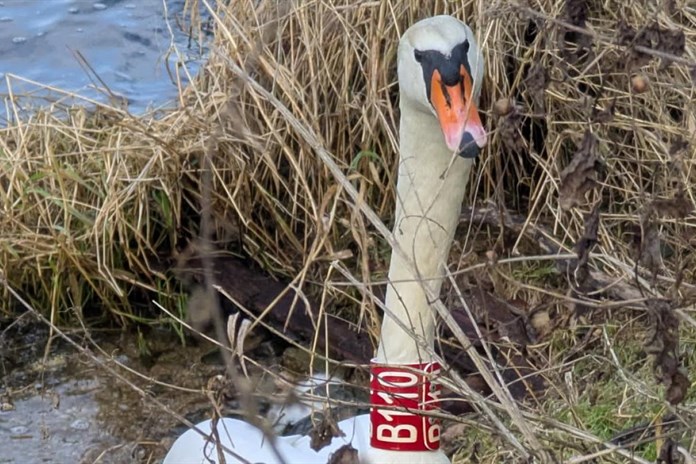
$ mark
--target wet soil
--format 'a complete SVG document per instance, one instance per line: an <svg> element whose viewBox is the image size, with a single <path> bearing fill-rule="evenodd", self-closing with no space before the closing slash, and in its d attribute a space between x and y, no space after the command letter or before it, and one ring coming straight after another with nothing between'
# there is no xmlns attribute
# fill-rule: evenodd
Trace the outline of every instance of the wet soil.
<svg viewBox="0 0 696 464"><path fill-rule="evenodd" d="M152 397L193 421L202 419L210 410L210 403L201 391L210 378L222 372L222 365L208 355L211 347L207 345L183 346L178 338L167 332L152 333L144 347L141 335L132 333L94 332L88 338L76 332L71 338L78 340L94 354L80 353L56 337L49 345L49 330L39 323L20 320L0 322L0 459L0 463L131 463L156 461L163 457L171 440L184 430L175 419L146 399ZM146 393L145 398L129 385L113 377L96 363L95 358L113 368ZM133 375L125 369L129 368L141 375Z"/></svg>
<svg viewBox="0 0 696 464"><path fill-rule="evenodd" d="M184 344L172 331L147 328L132 328L128 331L66 330L67 334L83 348L77 349L59 337L52 337L47 326L26 313L16 318L0 319L0 464L67 463L133 463L160 462L175 439L188 428L164 410L161 405L195 423L210 417L216 407L226 417L239 417L242 409L233 384L226 379L224 365L218 350L210 343L197 338L187 338ZM310 432L312 426L308 407L299 404L291 383L303 379L311 362L305 352L268 337L253 337L253 342L245 348L258 365L246 364L248 376L245 380L259 413L274 422L277 433L284 435ZM368 400L364 389L338 386L330 388L330 397L363 404ZM345 408L334 412L342 418L365 412L354 408ZM324 381L320 380L312 394L316 399L322 395ZM323 402L310 406L321 413ZM366 378L359 382L354 375L351 383L366 384ZM122 379L112 375L107 369L115 370Z"/></svg>

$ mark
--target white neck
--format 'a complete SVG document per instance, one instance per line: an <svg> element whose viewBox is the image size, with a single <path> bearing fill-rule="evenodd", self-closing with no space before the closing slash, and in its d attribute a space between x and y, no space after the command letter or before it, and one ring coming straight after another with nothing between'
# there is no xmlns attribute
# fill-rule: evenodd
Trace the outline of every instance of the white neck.
<svg viewBox="0 0 696 464"><path fill-rule="evenodd" d="M442 132L434 115L414 109L408 101L402 99L400 129L400 161L398 173L395 222L393 232L396 239L415 269L415 276L398 253L392 253L388 278L389 282L386 295L386 307L376 359L378 363L399 364L431 361L431 357L422 347L434 348L434 312L430 307L423 285L429 285L435 294L439 295L444 275L444 268L457 224L472 162L455 155L446 147ZM410 330L405 331L397 321Z"/></svg>

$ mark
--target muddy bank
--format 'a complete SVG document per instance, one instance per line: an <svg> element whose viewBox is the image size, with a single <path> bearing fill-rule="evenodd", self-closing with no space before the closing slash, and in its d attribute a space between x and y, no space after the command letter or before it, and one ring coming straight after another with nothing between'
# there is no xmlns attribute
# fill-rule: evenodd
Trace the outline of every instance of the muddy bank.
<svg viewBox="0 0 696 464"><path fill-rule="evenodd" d="M209 402L201 392L210 377L222 372L215 356L207 356L211 347L206 345L182 347L180 341L167 333L159 332L146 341L139 334L94 333L93 338L99 349L86 337L77 334L73 337L91 350L95 358L78 353L61 340L55 338L47 349L49 330L36 323L24 323L0 325L0 441L2 448L0 463L108 463L141 462L162 458L169 441L180 430L177 421L156 407L126 384L115 379L98 366L97 359L116 369L130 381L174 410L194 420L202 419L210 409ZM126 367L138 372L140 376L127 373Z"/></svg>
<svg viewBox="0 0 696 464"><path fill-rule="evenodd" d="M195 423L210 417L215 407L227 417L238 417L244 410L232 382L224 381L224 364L219 352L213 345L198 338L183 341L170 331L144 327L126 332L93 330L88 335L82 330L69 330L69 337L85 348L81 351L57 336L50 341L48 328L25 314L13 320L0 320L0 464L18 463L134 463L157 462L162 458L175 438L188 428L164 410L163 406ZM297 404L297 395L293 393L291 383L303 378L310 363L307 354L273 338L252 336L246 352L259 364L248 363L245 367L249 375L246 380L258 413L272 421L279 434L307 433L311 427L309 419L301 420L310 410ZM331 396L355 403L368 401L363 388L341 387L332 390ZM339 414L355 415L355 408L340 408ZM122 379L111 375L107 369L115 370Z"/></svg>

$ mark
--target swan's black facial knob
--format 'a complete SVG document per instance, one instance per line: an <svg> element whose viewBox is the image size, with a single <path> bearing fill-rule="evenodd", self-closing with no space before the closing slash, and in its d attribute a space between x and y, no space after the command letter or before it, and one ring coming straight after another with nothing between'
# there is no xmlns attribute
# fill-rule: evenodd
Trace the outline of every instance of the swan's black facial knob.
<svg viewBox="0 0 696 464"><path fill-rule="evenodd" d="M473 158L477 156L481 149L486 143L486 135L476 105L473 100L473 82L468 57L469 44L466 40L454 48L448 57L435 50L414 50L414 58L421 65L426 85L426 93L439 121L447 146L453 151L466 158Z"/></svg>

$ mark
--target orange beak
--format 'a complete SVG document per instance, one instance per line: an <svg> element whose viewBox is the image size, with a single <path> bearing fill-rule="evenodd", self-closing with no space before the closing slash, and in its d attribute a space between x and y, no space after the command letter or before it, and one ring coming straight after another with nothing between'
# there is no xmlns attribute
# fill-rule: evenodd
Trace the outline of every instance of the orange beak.
<svg viewBox="0 0 696 464"><path fill-rule="evenodd" d="M436 112L448 148L466 158L473 158L477 156L480 150L488 141L477 108L472 99L473 87L471 78L465 67L460 66L461 82L452 86L448 86L443 83L440 73L436 68L433 73L430 87L431 91L430 100Z"/></svg>

